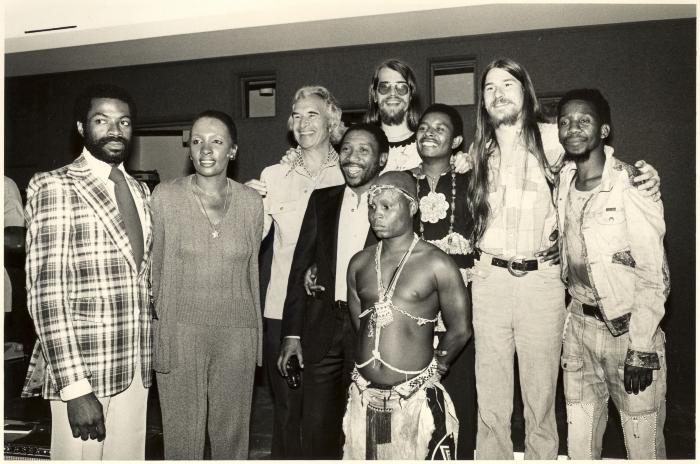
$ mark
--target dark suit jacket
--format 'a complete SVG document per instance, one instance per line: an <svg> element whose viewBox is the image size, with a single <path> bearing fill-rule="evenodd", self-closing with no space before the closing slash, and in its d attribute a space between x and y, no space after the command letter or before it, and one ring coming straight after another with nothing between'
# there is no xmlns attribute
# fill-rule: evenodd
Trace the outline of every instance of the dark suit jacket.
<svg viewBox="0 0 700 464"><path fill-rule="evenodd" d="M304 360L313 363L320 361L329 350L335 330L342 330L342 321L337 318L332 306L335 300L346 300L346 295L338 296L334 295L336 278L346 279L346 276L335 276L338 244L338 225L345 184L314 191L309 200L294 253L283 312L282 329L282 337L293 335L301 336ZM317 266L317 283L325 288L324 292L319 293L315 296L307 296L303 285L305 271L315 262ZM370 228L365 247L378 242Z"/></svg>

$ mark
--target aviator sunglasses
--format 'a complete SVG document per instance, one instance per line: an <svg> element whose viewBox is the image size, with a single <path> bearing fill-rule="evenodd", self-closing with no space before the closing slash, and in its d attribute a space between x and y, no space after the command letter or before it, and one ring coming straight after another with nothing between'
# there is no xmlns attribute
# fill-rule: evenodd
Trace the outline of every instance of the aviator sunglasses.
<svg viewBox="0 0 700 464"><path fill-rule="evenodd" d="M403 82L395 83L384 82L380 82L377 88L377 92L382 95L386 95L390 93L392 88L395 90L396 94L400 96L404 96L408 94L410 89L408 83Z"/></svg>

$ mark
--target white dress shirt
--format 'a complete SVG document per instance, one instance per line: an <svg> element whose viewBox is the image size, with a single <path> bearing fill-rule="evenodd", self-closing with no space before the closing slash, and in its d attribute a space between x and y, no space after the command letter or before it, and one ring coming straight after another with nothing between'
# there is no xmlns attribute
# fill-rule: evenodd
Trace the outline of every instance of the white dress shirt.
<svg viewBox="0 0 700 464"><path fill-rule="evenodd" d="M364 249L369 229L367 191L358 196L350 187L346 186L344 193L339 216L336 262L335 300L347 301L347 271L350 260L355 254Z"/></svg>

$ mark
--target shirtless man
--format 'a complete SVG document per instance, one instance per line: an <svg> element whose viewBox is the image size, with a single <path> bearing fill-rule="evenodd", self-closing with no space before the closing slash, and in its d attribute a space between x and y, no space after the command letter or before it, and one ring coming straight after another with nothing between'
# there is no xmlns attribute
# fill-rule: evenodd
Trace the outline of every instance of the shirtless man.
<svg viewBox="0 0 700 464"><path fill-rule="evenodd" d="M343 428L345 434L344 459L453 459L457 438L458 423L451 400L439 380L471 335L468 325L470 304L459 270L450 257L435 246L421 240L413 233L413 217L418 210L415 180L406 172L388 172L379 177L369 194L369 222L380 242L354 255L348 269L348 305L353 325L358 331L356 359ZM440 308L447 331L437 348L433 349L434 326Z"/></svg>

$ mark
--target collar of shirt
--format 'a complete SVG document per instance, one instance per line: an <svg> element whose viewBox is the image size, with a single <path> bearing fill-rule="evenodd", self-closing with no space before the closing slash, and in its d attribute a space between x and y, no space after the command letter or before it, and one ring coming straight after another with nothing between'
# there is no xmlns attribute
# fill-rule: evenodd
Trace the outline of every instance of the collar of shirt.
<svg viewBox="0 0 700 464"><path fill-rule="evenodd" d="M294 154L290 162L290 168L287 175L293 171L308 177L311 177L304 164L302 151L300 147L296 147L294 150ZM339 161L339 157L334 148L330 145L330 149L326 158L321 166L320 170L323 170L329 167L336 166Z"/></svg>
<svg viewBox="0 0 700 464"><path fill-rule="evenodd" d="M559 174L562 179L564 179L564 182L569 182L573 177L577 171L577 166L574 160L568 159L564 164ZM610 190L607 187L606 182L609 176L606 176L607 167L611 165L610 159L614 156L614 147L605 144L604 149L604 153L606 158L601 184L605 186L602 190Z"/></svg>
<svg viewBox="0 0 700 464"><path fill-rule="evenodd" d="M88 148L83 148L82 154L86 161L88 168L100 179L106 183L112 183L109 177L112 167L113 166L94 157L87 149ZM126 173L123 164L124 163L120 163L118 167L125 175Z"/></svg>
<svg viewBox="0 0 700 464"><path fill-rule="evenodd" d="M112 200L116 202L115 191L115 184L109 177L112 167L113 166L94 157L85 147L82 153L88 167L95 176L103 182L106 189ZM147 227L145 226L146 216L146 205L141 196L138 192L132 185L128 184L129 189L137 207L137 210L142 227L144 240L144 244L147 239ZM123 163L119 163L118 168L127 176Z"/></svg>
<svg viewBox="0 0 700 464"><path fill-rule="evenodd" d="M407 146L415 142L416 140L416 136L414 132L410 136L402 140L391 142L390 140L389 144L390 148L395 148Z"/></svg>
<svg viewBox="0 0 700 464"><path fill-rule="evenodd" d="M423 162L416 167L410 170L411 174L417 179L421 180L426 178L430 176L424 173L423 168ZM450 167L450 168L443 172L437 177L438 179L442 177L451 171L452 167Z"/></svg>
<svg viewBox="0 0 700 464"><path fill-rule="evenodd" d="M352 188L346 185L343 195L343 203L350 201L353 207L353 209L357 209L363 205L363 204L367 204L368 191L366 189L359 197L359 202L358 200L358 196Z"/></svg>

